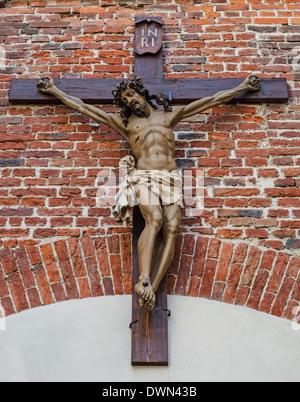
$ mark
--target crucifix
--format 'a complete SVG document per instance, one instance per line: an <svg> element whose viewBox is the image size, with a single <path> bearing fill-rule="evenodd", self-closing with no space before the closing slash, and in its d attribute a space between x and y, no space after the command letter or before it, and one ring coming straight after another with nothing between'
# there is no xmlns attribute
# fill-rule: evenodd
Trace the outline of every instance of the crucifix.
<svg viewBox="0 0 300 402"><path fill-rule="evenodd" d="M109 79L67 79L61 80L43 79L39 81L28 79L13 79L11 85L10 102L14 104L27 103L50 104L61 102L101 123L107 124L128 141L134 156L126 158L127 182L126 191L120 191L117 197L113 212L118 221L130 220L132 203L127 198L131 192L130 199L138 199L138 207L133 208L133 278L132 321L130 325L132 332L132 365L168 365L168 319L166 273L173 259L183 204L182 183L175 159L175 144L173 129L180 121L208 109L234 100L252 102L284 102L288 99L286 79L259 79L253 75L243 79L163 79L163 26L161 18L137 17L135 21L135 78L121 81ZM110 103L114 102L120 109L120 114L108 114L91 105Z"/></svg>

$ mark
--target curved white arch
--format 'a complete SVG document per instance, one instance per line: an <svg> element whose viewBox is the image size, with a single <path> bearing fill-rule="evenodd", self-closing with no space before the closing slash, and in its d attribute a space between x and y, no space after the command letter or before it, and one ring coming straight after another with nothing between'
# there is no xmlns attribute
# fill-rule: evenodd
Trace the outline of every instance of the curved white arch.
<svg viewBox="0 0 300 402"><path fill-rule="evenodd" d="M300 331L293 329L292 322L242 307L234 306L204 299L179 296L168 296L168 303L172 314L169 320L169 347L170 363L169 367L131 367L130 361L131 347L131 333L129 327L131 319L131 296L112 296L69 301L25 311L19 314L8 317L5 322L6 330L0 330L0 381L46 382L51 381L96 382L113 381L198 381L300 381Z"/></svg>

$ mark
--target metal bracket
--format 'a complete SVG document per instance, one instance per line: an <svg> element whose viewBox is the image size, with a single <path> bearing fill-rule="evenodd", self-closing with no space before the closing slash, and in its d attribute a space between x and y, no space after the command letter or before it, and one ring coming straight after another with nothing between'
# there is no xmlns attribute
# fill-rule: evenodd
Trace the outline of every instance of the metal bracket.
<svg viewBox="0 0 300 402"><path fill-rule="evenodd" d="M171 311L167 308L165 307L161 309L168 312L167 313L168 317L172 316L171 315Z"/></svg>
<svg viewBox="0 0 300 402"><path fill-rule="evenodd" d="M134 320L129 324L129 328L132 329L132 326L138 322L138 320L136 319Z"/></svg>

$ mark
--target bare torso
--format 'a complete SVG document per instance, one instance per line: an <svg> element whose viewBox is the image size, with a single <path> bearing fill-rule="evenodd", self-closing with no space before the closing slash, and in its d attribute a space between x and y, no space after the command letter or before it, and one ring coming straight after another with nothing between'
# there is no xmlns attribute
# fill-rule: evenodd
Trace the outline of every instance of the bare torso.
<svg viewBox="0 0 300 402"><path fill-rule="evenodd" d="M177 169L175 158L175 141L173 131L171 127L171 113L159 110L153 112L150 116L143 118L132 116L129 121L129 124L127 128L128 136L128 140L134 155L137 160L137 168L143 170L165 170L172 171Z"/></svg>

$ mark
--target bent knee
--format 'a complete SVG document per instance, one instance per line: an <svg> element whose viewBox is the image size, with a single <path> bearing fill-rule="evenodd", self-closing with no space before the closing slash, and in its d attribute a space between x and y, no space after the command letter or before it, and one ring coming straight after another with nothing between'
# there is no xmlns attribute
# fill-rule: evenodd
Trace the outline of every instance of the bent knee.
<svg viewBox="0 0 300 402"><path fill-rule="evenodd" d="M154 211L147 217L146 222L147 224L153 226L157 229L158 229L159 231L163 224L163 218L162 213L159 210L155 211Z"/></svg>
<svg viewBox="0 0 300 402"><path fill-rule="evenodd" d="M180 222L176 219L175 219L166 223L166 231L167 235L172 236L177 236L178 234Z"/></svg>

